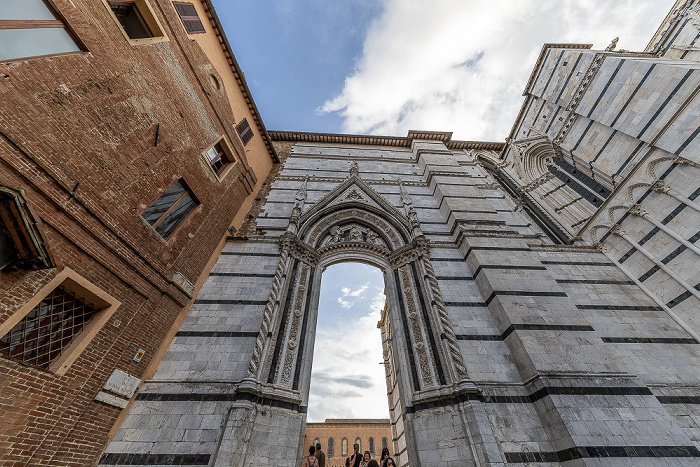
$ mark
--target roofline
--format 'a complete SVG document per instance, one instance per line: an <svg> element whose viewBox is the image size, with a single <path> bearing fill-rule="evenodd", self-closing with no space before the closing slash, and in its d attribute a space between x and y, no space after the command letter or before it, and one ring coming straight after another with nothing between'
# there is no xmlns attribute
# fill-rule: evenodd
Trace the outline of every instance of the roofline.
<svg viewBox="0 0 700 467"><path fill-rule="evenodd" d="M527 95L534 84L535 79L542 65L543 65L546 54L549 49L592 49L592 44L558 43L545 43L542 48L532 72L529 78L526 86L523 92L523 96Z"/></svg>
<svg viewBox="0 0 700 467"><path fill-rule="evenodd" d="M523 117L530 99L530 93L531 89L534 84L535 79L544 63L544 61L546 54L549 49L582 49L587 50L592 48L592 44L584 44L564 43L560 44L554 43L545 43L537 59L522 95L526 97L516 118L509 134L508 139L514 139L516 128L517 128Z"/></svg>
<svg viewBox="0 0 700 467"><path fill-rule="evenodd" d="M289 131L277 131L271 130L269 133L272 140L277 141L347 144L356 144L410 148L413 140L425 140L442 141L450 150L475 149L501 151L506 143L498 142L451 140L452 133L425 131L409 131L406 137L372 135L342 134Z"/></svg>
<svg viewBox="0 0 700 467"><path fill-rule="evenodd" d="M229 63L234 73L235 78L252 114L257 127L264 138L266 146L273 161L278 162L280 161L272 143L270 136L264 124L259 111L253 99L252 94L248 86L243 72L239 66L211 0L203 0L203 4L224 52Z"/></svg>
<svg viewBox="0 0 700 467"><path fill-rule="evenodd" d="M655 33L653 34L644 50L646 52L651 52L651 48L656 40L660 36L663 27L667 24L671 18L672 14L677 10L681 8L683 3L686 3L686 0L676 0L676 1L658 27ZM670 26L669 29L670 32Z"/></svg>

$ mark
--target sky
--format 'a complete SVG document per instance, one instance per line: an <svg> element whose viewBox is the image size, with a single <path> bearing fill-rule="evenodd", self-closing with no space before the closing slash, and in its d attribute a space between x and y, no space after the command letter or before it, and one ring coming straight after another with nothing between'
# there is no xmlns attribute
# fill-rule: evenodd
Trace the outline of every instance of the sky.
<svg viewBox="0 0 700 467"><path fill-rule="evenodd" d="M212 0L268 130L372 134L405 136L409 129L451 131L454 139L504 141L523 101L522 93L543 43L591 43L595 49L604 49L614 37L619 37L618 49L642 51L675 1L671 0L411 0Z"/></svg>
<svg viewBox="0 0 700 467"><path fill-rule="evenodd" d="M312 369L307 422L321 422L328 418L389 418L387 391L384 372L380 331L377 327L385 301L383 275L378 268L358 263L342 263L327 268L322 277L317 328Z"/></svg>

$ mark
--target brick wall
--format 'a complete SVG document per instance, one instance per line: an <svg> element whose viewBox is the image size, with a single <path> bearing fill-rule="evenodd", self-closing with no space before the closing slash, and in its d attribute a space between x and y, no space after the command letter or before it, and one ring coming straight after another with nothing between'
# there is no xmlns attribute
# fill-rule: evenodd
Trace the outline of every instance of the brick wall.
<svg viewBox="0 0 700 467"><path fill-rule="evenodd" d="M253 174L246 158L271 158L268 152L244 150L233 125L244 116L234 115L225 91L213 93L208 80L210 61L196 42L189 40L169 1L150 2L170 40L155 44L130 46L102 2L55 0L56 5L88 50L79 53L0 63L0 183L22 189L45 234L58 267L44 270L0 272L0 324L8 320L64 268L70 268L122 304L63 376L0 356L0 465L95 465L120 409L93 400L115 367L140 378L189 297L171 279L178 271L194 284L247 196L251 196L251 186L267 173ZM179 178L183 178L200 203L166 242L138 215ZM199 154L225 134L241 159L220 182ZM139 364L131 360L139 348L147 352Z"/></svg>
<svg viewBox="0 0 700 467"><path fill-rule="evenodd" d="M360 437L360 452L363 453L369 450L369 438L373 436L375 445L375 454L371 457L379 461L381 454L383 437L387 438L388 447L392 452L392 440L389 420L385 419L368 420L344 419L330 419L323 423L307 423L304 438L305 453L308 453L308 447L312 445L315 438L319 438L323 450L326 454L326 467L344 467L346 457L351 456L356 438ZM329 438L334 438L334 456L330 458L328 448ZM348 438L347 456L342 455L342 438Z"/></svg>

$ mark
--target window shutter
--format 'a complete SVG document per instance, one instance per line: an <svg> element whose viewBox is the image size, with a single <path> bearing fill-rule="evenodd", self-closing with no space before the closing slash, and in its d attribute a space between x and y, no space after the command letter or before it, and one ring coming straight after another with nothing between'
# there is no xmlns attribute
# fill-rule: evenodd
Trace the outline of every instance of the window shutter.
<svg viewBox="0 0 700 467"><path fill-rule="evenodd" d="M193 34L204 33L206 32L193 3L181 2L172 2L183 23L188 34Z"/></svg>
<svg viewBox="0 0 700 467"><path fill-rule="evenodd" d="M254 135L252 129L246 119L244 119L236 126L236 130L244 145L246 145L252 139Z"/></svg>

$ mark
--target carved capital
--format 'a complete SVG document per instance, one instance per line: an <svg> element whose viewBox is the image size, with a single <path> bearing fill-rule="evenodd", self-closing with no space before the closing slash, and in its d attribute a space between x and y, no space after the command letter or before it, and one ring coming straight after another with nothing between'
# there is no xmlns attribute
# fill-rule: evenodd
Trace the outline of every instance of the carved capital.
<svg viewBox="0 0 700 467"><path fill-rule="evenodd" d="M651 186L650 188L654 191L660 193L669 193L671 190L671 188L665 181L661 180L656 180Z"/></svg>
<svg viewBox="0 0 700 467"><path fill-rule="evenodd" d="M648 212L642 208L642 206L638 204L634 204L629 208L628 212L633 215L636 215L641 217L645 217L650 216Z"/></svg>
<svg viewBox="0 0 700 467"><path fill-rule="evenodd" d="M612 234L623 236L624 234L624 232L619 224L616 224L611 227L610 232Z"/></svg>

